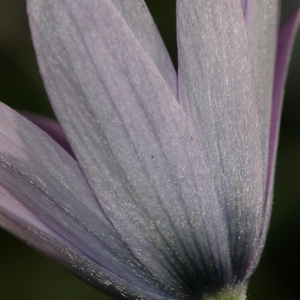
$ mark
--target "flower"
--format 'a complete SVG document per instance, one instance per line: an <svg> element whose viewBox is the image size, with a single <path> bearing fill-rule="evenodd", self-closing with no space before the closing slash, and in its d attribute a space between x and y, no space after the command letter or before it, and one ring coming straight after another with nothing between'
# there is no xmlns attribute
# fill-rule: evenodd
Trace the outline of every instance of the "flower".
<svg viewBox="0 0 300 300"><path fill-rule="evenodd" d="M277 38L278 1L199 1L177 0L178 71L177 75L144 2L140 0L28 0L28 9L33 39L41 72L54 110L72 148L76 159L66 152L44 132L1 103L0 140L0 222L2 226L65 266L90 283L125 298L160 299L217 299L226 295L235 298L243 297L246 285L257 264L264 245L270 213L274 165L282 92L293 36L299 21L299 7Z"/></svg>

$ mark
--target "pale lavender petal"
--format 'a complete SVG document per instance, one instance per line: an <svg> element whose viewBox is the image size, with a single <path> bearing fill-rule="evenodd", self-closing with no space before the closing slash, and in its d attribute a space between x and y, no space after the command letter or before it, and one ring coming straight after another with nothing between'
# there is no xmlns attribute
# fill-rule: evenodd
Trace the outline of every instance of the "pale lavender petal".
<svg viewBox="0 0 300 300"><path fill-rule="evenodd" d="M141 45L148 54L176 97L177 95L177 76L173 65L167 50L165 46L144 0L110 0L120 13L135 36Z"/></svg>
<svg viewBox="0 0 300 300"><path fill-rule="evenodd" d="M205 151L209 162L208 166L213 172L214 184L218 194L219 201L226 212L229 233L231 257L233 268L233 275L240 280L248 277L257 262L257 247L259 243L258 239L262 224L264 177L261 144L261 129L258 114L251 62L243 16L240 0L228 1L213 1L201 0L197 1L179 0L177 4L177 20L179 59L179 100L184 109L193 121L199 135L203 141Z"/></svg>
<svg viewBox="0 0 300 300"><path fill-rule="evenodd" d="M131 297L145 296L149 299L165 299L169 298L149 272L137 259L108 220L94 197L79 168L77 162L60 147L46 134L37 127L0 102L0 225L24 239L44 253L59 261L87 281L92 283L101 288L105 288Z"/></svg>
<svg viewBox="0 0 300 300"><path fill-rule="evenodd" d="M31 27L42 75L56 114L70 141L77 158L88 181L107 216L134 253L160 283L176 298L203 292L203 286L221 286L232 281L229 258L226 225L212 181L211 175L199 146L200 141L169 86L126 22L109 0L98 1L94 0L36 1L28 1Z"/></svg>
<svg viewBox="0 0 300 300"><path fill-rule="evenodd" d="M80 277L88 283L96 287L116 295L120 298L141 297L148 297L145 299L162 300L171 299L168 295L160 294L153 290L153 286L148 282L142 287L144 288L142 292L131 282L132 278L126 271L123 275L127 278L121 278L111 270L113 267L111 263L116 263L112 260L105 263L110 266L108 269L100 263L88 255L85 251L81 251L80 247L71 243L63 236L52 230L42 221L32 213L21 203L4 189L0 185L0 226L18 237L29 245L55 261L59 263ZM104 250L101 246L99 249L100 257L100 261ZM135 282L140 283L138 278L134 278Z"/></svg>
<svg viewBox="0 0 300 300"><path fill-rule="evenodd" d="M21 238L26 241L32 246L38 247L39 245L39 250L43 252L52 257L55 257L57 253L51 246L51 242L49 245L39 241L40 238L36 238L36 234L34 230L42 231L44 235L52 236L51 237L56 240L61 240L60 235L50 229L42 220L37 217L25 206L6 190L0 185L0 222L1 226L15 235ZM35 229L28 230L29 227ZM67 240L65 240L65 244L67 244Z"/></svg>
<svg viewBox="0 0 300 300"><path fill-rule="evenodd" d="M96 286L99 286L99 282L108 277L107 272L103 272L103 268L96 263L91 259L75 245L73 245L66 239L58 233L52 230L39 218L10 193L1 186L0 187L0 221L1 227L5 229L26 242L28 244L57 262L58 262L73 272ZM107 281L108 283L111 279Z"/></svg>
<svg viewBox="0 0 300 300"><path fill-rule="evenodd" d="M300 21L300 5L298 7L290 18L286 22L281 29L279 35L277 45L276 67L275 71L272 108L269 144L269 149L266 190L265 217L265 223L263 235L264 236L263 240L264 242L266 236L270 215L272 199L275 163L278 140L281 113L284 91L284 87L287 75L288 66L292 50L292 47L294 40Z"/></svg>
<svg viewBox="0 0 300 300"><path fill-rule="evenodd" d="M278 23L280 11L280 1L276 0L248 0L245 15L245 22L248 40L247 43L249 45L253 76L255 83L255 89L262 132L261 136L262 140L264 166L266 175L267 164L269 136L271 113L273 86L273 77L275 66L276 45L278 28Z"/></svg>
<svg viewBox="0 0 300 300"><path fill-rule="evenodd" d="M247 7L249 0L241 0L241 4L244 15L245 16L247 8Z"/></svg>
<svg viewBox="0 0 300 300"><path fill-rule="evenodd" d="M47 118L43 116L26 112L22 112L21 114L45 132L55 141L67 152L74 158L75 158L74 154L68 141L67 140L65 135L63 131L57 121Z"/></svg>

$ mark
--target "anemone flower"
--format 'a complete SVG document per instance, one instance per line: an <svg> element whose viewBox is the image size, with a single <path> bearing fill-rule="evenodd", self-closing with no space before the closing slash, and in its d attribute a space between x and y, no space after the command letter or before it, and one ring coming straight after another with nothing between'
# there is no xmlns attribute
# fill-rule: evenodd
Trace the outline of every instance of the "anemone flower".
<svg viewBox="0 0 300 300"><path fill-rule="evenodd" d="M299 19L299 9L293 14L278 36L279 0L231 0L227 1L177 0L178 69L176 73L156 27L143 0L27 0L32 35L40 69L51 103L64 133L41 119L34 120L43 130L1 103L0 140L0 222L3 227L75 273L84 280L121 298L136 299L244 299L247 282L257 265L265 241L270 212L276 147L283 86L293 38ZM57 138L59 144L72 146L66 151L44 131Z"/></svg>

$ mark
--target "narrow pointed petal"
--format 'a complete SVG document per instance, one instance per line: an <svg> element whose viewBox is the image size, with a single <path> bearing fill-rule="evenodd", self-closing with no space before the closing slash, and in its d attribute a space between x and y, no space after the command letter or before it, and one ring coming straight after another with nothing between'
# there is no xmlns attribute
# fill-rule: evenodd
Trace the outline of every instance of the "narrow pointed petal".
<svg viewBox="0 0 300 300"><path fill-rule="evenodd" d="M300 6L299 6L292 15L286 22L281 29L279 35L277 45L276 67L275 71L274 82L273 96L271 120L271 124L269 142L269 153L266 188L265 221L264 232L262 233L264 237L262 240L264 241L266 236L270 215L272 201L273 187L275 164L276 154L277 150L280 121L284 91L284 86L286 81L288 66L292 50L292 47L300 21Z"/></svg>
<svg viewBox="0 0 300 300"><path fill-rule="evenodd" d="M58 123L58 122L40 115L32 114L33 113L22 112L22 115L33 123L40 128L50 136L55 141L68 153L74 158L75 158L74 154L68 141L67 140L65 135L62 129Z"/></svg>
<svg viewBox="0 0 300 300"><path fill-rule="evenodd" d="M258 238L262 223L263 197L263 167L261 147L261 129L258 117L258 112L252 72L251 61L241 4L240 0L228 1L201 1L177 0L177 20L179 59L179 100L184 109L191 118L197 131L203 142L206 154L209 161L209 167L213 172L214 181L220 203L226 212L232 263L234 276L242 280L247 277L257 262L256 251L259 244Z"/></svg>
<svg viewBox="0 0 300 300"><path fill-rule="evenodd" d="M276 0L248 0L246 4L245 12L245 22L251 58L253 76L255 83L255 90L257 99L259 115L262 129L262 144L265 173L266 174L267 167L268 147L270 126L273 88L273 76L275 68L275 61L277 36L280 14L280 1Z"/></svg>
<svg viewBox="0 0 300 300"><path fill-rule="evenodd" d="M120 13L131 30L141 45L149 55L164 79L167 83L175 96L177 96L177 76L173 65L169 55L151 15L144 0L110 0Z"/></svg>
<svg viewBox="0 0 300 300"><path fill-rule="evenodd" d="M141 263L135 257L106 217L87 184L76 161L61 148L45 133L24 118L4 105L0 103L0 118L1 122L0 137L0 224L44 253L57 260L87 281L101 288L107 289L119 294L135 297L142 295L149 299L162 299L169 298Z"/></svg>
<svg viewBox="0 0 300 300"><path fill-rule="evenodd" d="M66 133L83 171L101 206L111 222L135 255L158 281L173 297L182 298L202 293L205 286L222 286L231 281L231 275L226 225L208 167L200 147L200 141L169 86L163 78L155 63L141 45L111 1L54 0L48 1L29 1L29 14L35 47L45 84L57 116Z"/></svg>

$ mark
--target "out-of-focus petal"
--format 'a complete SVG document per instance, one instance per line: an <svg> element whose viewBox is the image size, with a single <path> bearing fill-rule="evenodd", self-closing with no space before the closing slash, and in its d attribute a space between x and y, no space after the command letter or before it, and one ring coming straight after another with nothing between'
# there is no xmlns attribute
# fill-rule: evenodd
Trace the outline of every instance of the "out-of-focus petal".
<svg viewBox="0 0 300 300"><path fill-rule="evenodd" d="M101 206L113 225L120 233L135 255L170 294L180 298L202 292L205 286L217 287L231 282L231 275L226 224L212 181L211 175L199 146L200 141L173 93L149 55L143 48L122 16L109 0L97 1L67 0L36 1L30 0L29 7L31 28L41 71L56 114L70 142L83 171Z"/></svg>
<svg viewBox="0 0 300 300"><path fill-rule="evenodd" d="M146 268L137 259L108 220L102 209L92 193L75 160L60 147L46 134L30 122L4 105L0 103L0 215L0 225L28 242L39 250L62 263L85 280L99 287L132 297L143 296L150 299L165 299L169 297L162 289Z"/></svg>
<svg viewBox="0 0 300 300"><path fill-rule="evenodd" d="M21 114L49 135L55 141L67 152L74 158L75 158L75 156L68 141L67 140L65 135L62 129L58 123L57 121L48 118L43 116L25 112L22 112Z"/></svg>
<svg viewBox="0 0 300 300"><path fill-rule="evenodd" d="M246 4L246 9L244 13L245 22L248 39L248 46L250 50L253 77L255 82L255 89L262 132L262 144L265 173L266 174L267 167L268 147L272 104L273 84L273 76L275 68L276 45L278 28L278 23L280 12L280 1L276 0L248 0Z"/></svg>
<svg viewBox="0 0 300 300"><path fill-rule="evenodd" d="M119 11L129 27L141 45L148 53L154 63L176 97L177 97L177 76L169 55L151 15L144 0L111 0L115 7Z"/></svg>
<svg viewBox="0 0 300 300"><path fill-rule="evenodd" d="M272 107L271 122L269 142L268 167L267 172L266 194L265 213L265 226L263 234L264 238L261 240L265 239L270 216L274 177L275 164L276 152L278 140L280 121L284 91L284 86L286 81L288 66L292 50L292 47L294 40L300 21L300 6L295 11L282 27L279 34L277 45L276 67L275 71L274 80L273 98Z"/></svg>
<svg viewBox="0 0 300 300"><path fill-rule="evenodd" d="M241 4L244 15L245 15L247 9L247 5L249 1L250 0L241 0Z"/></svg>
<svg viewBox="0 0 300 300"><path fill-rule="evenodd" d="M250 274L258 259L256 255L259 242L258 238L262 223L264 179L261 144L261 129L259 121L250 55L240 0L228 1L213 1L201 0L197 1L183 0L177 0L177 19L179 58L179 101L193 121L195 127L202 140L209 163L209 167L213 172L214 181L220 203L226 212L229 231L231 257L233 268L233 275L240 279L246 278Z"/></svg>

